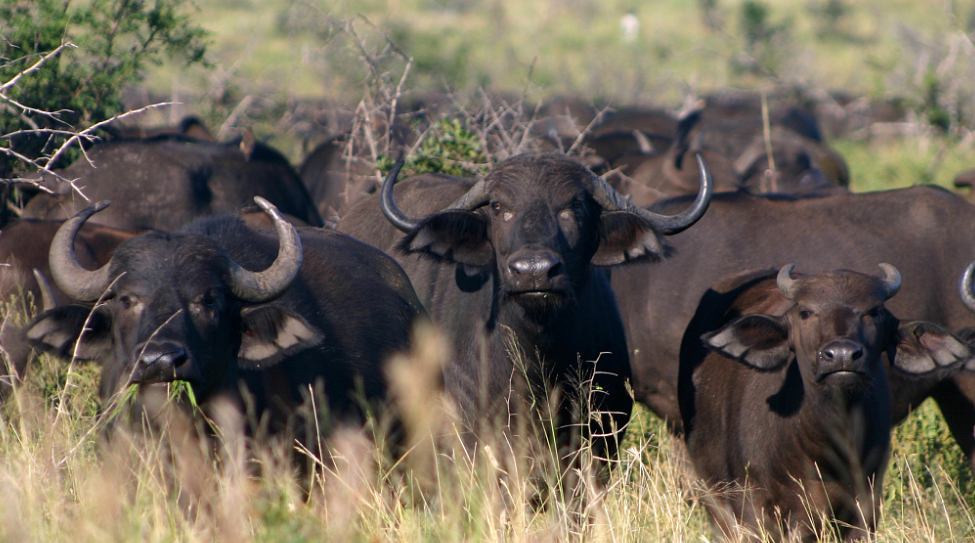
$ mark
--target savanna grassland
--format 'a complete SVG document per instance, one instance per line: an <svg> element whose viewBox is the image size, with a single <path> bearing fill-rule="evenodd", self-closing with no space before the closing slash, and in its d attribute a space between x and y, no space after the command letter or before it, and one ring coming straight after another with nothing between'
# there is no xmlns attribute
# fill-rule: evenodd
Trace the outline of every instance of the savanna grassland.
<svg viewBox="0 0 975 543"><path fill-rule="evenodd" d="M831 92L894 105L902 116L891 135L823 126L829 141L848 161L853 190L865 191L932 183L950 187L954 175L975 165L975 5L972 1L848 0L689 1L555 0L547 2L499 0L403 0L323 1L200 0L182 7L191 21L209 32L205 66L173 61L147 67L144 81L125 90L129 107L171 99L176 105L151 111L136 121L145 125L172 124L188 113L201 116L214 134L227 139L248 127L298 162L311 146L344 128L339 114L382 103L384 91L402 84L404 102L432 94L451 97L449 110L466 106L489 93L529 105L569 95L598 106L653 105L677 111L706 94L726 89L751 90L801 89L803 96L829 102ZM638 408L605 493L594 487L582 506L587 523L574 522L572 507L551 494L536 508L530 484L504 457L503 446L472 460L451 453L450 411L428 394L402 394L419 436L407 457L395 464L374 446L372 431L339 430L333 438L334 463L310 483L310 497L299 487L288 462L292 451L283 443L256 450L246 448L240 421L218 408L211 414L223 438L216 442L198 438L214 429L162 398L158 405L164 424L143 430L140 420L120 429L110 421L120 411L97 403L97 367L40 355L6 401L0 423L0 541L404 541L712 541L714 537L675 440L651 412ZM877 541L970 541L975 538L975 476L931 401L895 429ZM438 338L426 335L405 367L430 367L440 363ZM623 38L619 21L628 12L636 16L640 27L632 41ZM412 381L408 370L393 378L403 390L427 390L433 383ZM24 312L16 303L4 307L4 316L21 325Z"/></svg>

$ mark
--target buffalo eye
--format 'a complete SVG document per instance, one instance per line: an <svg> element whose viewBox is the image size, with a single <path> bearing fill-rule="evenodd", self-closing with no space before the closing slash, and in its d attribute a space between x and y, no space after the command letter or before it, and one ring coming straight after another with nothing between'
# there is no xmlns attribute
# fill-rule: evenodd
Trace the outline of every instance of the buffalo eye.
<svg viewBox="0 0 975 543"><path fill-rule="evenodd" d="M571 204L572 209L577 211L582 209L583 205L583 201L579 199L575 199Z"/></svg>
<svg viewBox="0 0 975 543"><path fill-rule="evenodd" d="M128 295L121 295L118 300L124 309L130 309L135 302L133 298Z"/></svg>
<svg viewBox="0 0 975 543"><path fill-rule="evenodd" d="M869 310L866 314L868 316L875 319L880 318L884 310L880 305Z"/></svg>
<svg viewBox="0 0 975 543"><path fill-rule="evenodd" d="M500 213L502 206L500 202L495 201L490 204L490 205L492 209L496 214Z"/></svg>
<svg viewBox="0 0 975 543"><path fill-rule="evenodd" d="M212 308L217 302L217 294L213 291L209 291L202 295L199 301L200 305L208 308Z"/></svg>
<svg viewBox="0 0 975 543"><path fill-rule="evenodd" d="M802 320L806 320L812 316L812 312L808 310L803 309L799 311L799 315Z"/></svg>

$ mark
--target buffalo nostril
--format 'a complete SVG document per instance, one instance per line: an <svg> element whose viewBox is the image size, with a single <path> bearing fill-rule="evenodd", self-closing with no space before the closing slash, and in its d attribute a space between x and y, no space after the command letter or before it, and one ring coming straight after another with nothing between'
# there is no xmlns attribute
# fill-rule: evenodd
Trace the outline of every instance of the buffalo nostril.
<svg viewBox="0 0 975 543"><path fill-rule="evenodd" d="M517 274L526 275L552 275L560 270L561 262L553 256L549 255L533 255L514 259L508 264L511 271Z"/></svg>
<svg viewBox="0 0 975 543"><path fill-rule="evenodd" d="M160 364L174 367L178 367L185 363L188 358L185 350L181 347L174 347L167 350L144 350L138 361L147 366Z"/></svg>
<svg viewBox="0 0 975 543"><path fill-rule="evenodd" d="M841 341L832 344L822 349L820 353L823 358L831 362L837 361L840 362L851 362L860 359L864 354L862 346L856 343L849 341Z"/></svg>
<svg viewBox="0 0 975 543"><path fill-rule="evenodd" d="M171 343L150 345L142 349L140 353L132 375L133 382L139 382L146 383L171 381L175 378L177 369L186 364L189 360L188 354L182 346Z"/></svg>

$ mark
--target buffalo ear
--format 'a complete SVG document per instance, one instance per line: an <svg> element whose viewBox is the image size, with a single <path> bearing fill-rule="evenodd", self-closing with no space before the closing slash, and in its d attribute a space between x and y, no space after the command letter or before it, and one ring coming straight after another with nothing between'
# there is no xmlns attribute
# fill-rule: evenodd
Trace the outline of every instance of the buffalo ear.
<svg viewBox="0 0 975 543"><path fill-rule="evenodd" d="M69 359L75 356L81 360L97 360L109 351L111 342L111 318L104 312L80 305L73 304L56 307L39 315L23 329L24 336L30 345L45 352L51 352L60 357ZM77 341L80 335L82 340Z"/></svg>
<svg viewBox="0 0 975 543"><path fill-rule="evenodd" d="M893 367L904 373L918 375L928 373L938 369L956 366L970 361L975 354L971 345L961 340L940 326L927 322L915 321L900 325L896 335L895 355L891 357Z"/></svg>
<svg viewBox="0 0 975 543"><path fill-rule="evenodd" d="M243 335L238 355L238 364L241 368L254 370L269 367L298 352L322 344L323 334L312 326L301 316L279 305L270 304L242 310Z"/></svg>
<svg viewBox="0 0 975 543"><path fill-rule="evenodd" d="M706 346L723 354L760 370L774 370L789 362L791 352L787 322L778 317L755 314L740 317L719 330L702 335L702 339Z"/></svg>
<svg viewBox="0 0 975 543"><path fill-rule="evenodd" d="M488 239L488 224L479 213L461 210L447 210L432 215L424 219L419 226L400 243L399 249L407 253L421 253L437 259L475 266L487 266L493 258L493 250Z"/></svg>
<svg viewBox="0 0 975 543"><path fill-rule="evenodd" d="M656 262L668 258L673 252L673 247L655 229L651 224L638 215L625 211L611 211L600 214L598 233L598 247L591 261L596 266L608 266L643 261Z"/></svg>

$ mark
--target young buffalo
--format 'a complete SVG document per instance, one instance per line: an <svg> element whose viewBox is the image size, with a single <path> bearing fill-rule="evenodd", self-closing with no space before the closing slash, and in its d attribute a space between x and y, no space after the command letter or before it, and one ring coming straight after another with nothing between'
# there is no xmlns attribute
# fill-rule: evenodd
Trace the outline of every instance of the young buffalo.
<svg viewBox="0 0 975 543"><path fill-rule="evenodd" d="M759 537L764 529L776 539L794 536L814 537L824 529L824 517L847 540L863 537L875 528L880 499L880 489L890 447L891 399L887 371L896 372L902 378L956 370L973 355L971 347L936 325L920 321L901 325L883 304L900 289L900 273L890 264L881 264L885 279L844 270L793 278L791 263L778 271L738 276L707 292L685 335L681 351L679 395L688 451L697 473L712 491L706 502L716 525L726 538Z"/></svg>

